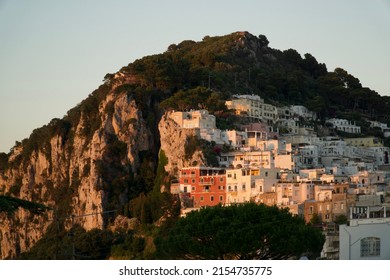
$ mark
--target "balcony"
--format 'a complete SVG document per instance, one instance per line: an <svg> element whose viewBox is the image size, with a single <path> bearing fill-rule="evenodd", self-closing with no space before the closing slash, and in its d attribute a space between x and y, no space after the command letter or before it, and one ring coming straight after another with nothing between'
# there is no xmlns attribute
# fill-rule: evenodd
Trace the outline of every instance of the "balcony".
<svg viewBox="0 0 390 280"><path fill-rule="evenodd" d="M208 182L210 181L206 182L201 182L200 180L199 185L203 186L207 185L211 186L210 185L214 184L214 182Z"/></svg>

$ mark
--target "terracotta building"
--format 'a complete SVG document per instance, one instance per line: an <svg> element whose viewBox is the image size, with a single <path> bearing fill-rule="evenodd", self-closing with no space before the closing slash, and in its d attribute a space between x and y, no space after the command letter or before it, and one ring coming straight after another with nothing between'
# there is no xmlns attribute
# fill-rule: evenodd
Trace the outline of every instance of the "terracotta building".
<svg viewBox="0 0 390 280"><path fill-rule="evenodd" d="M226 200L226 182L225 169L220 168L206 167L201 167L189 167L181 169L179 181L180 185L180 192L185 193L189 193L190 198L192 201L193 207L197 208L205 206L215 206L219 204L225 204Z"/></svg>

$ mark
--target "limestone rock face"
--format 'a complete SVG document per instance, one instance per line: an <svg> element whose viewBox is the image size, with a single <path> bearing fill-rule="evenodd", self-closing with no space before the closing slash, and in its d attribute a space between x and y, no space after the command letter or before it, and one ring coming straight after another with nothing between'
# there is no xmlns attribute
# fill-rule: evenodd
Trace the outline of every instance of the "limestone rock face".
<svg viewBox="0 0 390 280"><path fill-rule="evenodd" d="M92 124L85 112L81 112L77 124L72 126L66 136L61 131L51 136L47 142L41 143L28 155L24 150L28 145L20 145L14 148L8 157L9 167L5 170L0 170L0 194L5 194L36 202L42 203L52 208L41 216L34 215L22 209L18 210L14 215L0 214L0 237L1 259L18 257L20 253L29 249L43 236L52 222L59 217L65 221L64 225L68 230L71 226L71 215L75 216L74 223L81 225L86 230L105 227L104 211L112 209L107 209L109 189L103 187L103 181L101 168L103 163L109 166L109 163L120 160L120 164L130 166L129 173L136 173L140 166L139 152L148 150L155 145L152 135L132 95L125 91L119 92L114 85L105 97L101 99L98 105L97 117ZM111 158L113 153L109 151L109 146L113 141L126 150L120 158ZM85 130L96 124L96 129L91 131L87 136Z"/></svg>
<svg viewBox="0 0 390 280"><path fill-rule="evenodd" d="M185 147L188 137L199 137L199 129L182 129L171 117L172 112L166 112L162 117L159 123L159 127L161 147L168 159L168 163L165 167L165 170L171 175L178 178L178 172L181 168L191 166L201 165L205 165L205 158L202 151L196 150L193 155L189 157L186 154Z"/></svg>
<svg viewBox="0 0 390 280"><path fill-rule="evenodd" d="M120 215L118 215L115 219L115 220L111 228L113 231L121 229L126 230L134 230L138 228L140 224L140 221L136 218L128 218L124 216Z"/></svg>

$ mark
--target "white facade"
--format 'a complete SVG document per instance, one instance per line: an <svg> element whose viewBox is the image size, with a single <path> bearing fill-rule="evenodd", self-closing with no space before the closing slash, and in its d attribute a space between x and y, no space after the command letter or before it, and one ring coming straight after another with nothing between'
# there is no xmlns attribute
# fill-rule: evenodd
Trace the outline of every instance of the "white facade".
<svg viewBox="0 0 390 280"><path fill-rule="evenodd" d="M303 168L315 168L319 167L319 147L316 145L301 145L296 150L298 158L297 164L300 169Z"/></svg>
<svg viewBox="0 0 390 280"><path fill-rule="evenodd" d="M181 112L172 112L171 117L181 128L185 128L190 129L194 128L207 129L216 129L216 119L214 115L210 115L207 110L195 110L197 111Z"/></svg>
<svg viewBox="0 0 390 280"><path fill-rule="evenodd" d="M345 132L349 133L353 133L357 134L361 132L361 130L360 126L356 126L356 124L349 121L345 119L341 119L331 118L333 119L329 119L325 122L330 123L331 123L336 130Z"/></svg>
<svg viewBox="0 0 390 280"><path fill-rule="evenodd" d="M387 124L376 121L370 121L370 127L374 127L372 128L376 127L380 128L382 131L388 128Z"/></svg>
<svg viewBox="0 0 390 280"><path fill-rule="evenodd" d="M315 120L317 119L317 115L316 113L309 110L304 106L300 105L292 105L291 104L290 109L295 115L305 118L303 119L311 120Z"/></svg>
<svg viewBox="0 0 390 280"><path fill-rule="evenodd" d="M180 112L172 112L171 117L182 129L198 129L200 138L210 142L214 142L219 145L224 145L222 144L230 145L234 148L238 148L243 146L243 144L247 143L247 134L245 131L227 130L221 130L216 127L216 119L214 115L210 115L207 110L196 110L198 111Z"/></svg>
<svg viewBox="0 0 390 280"><path fill-rule="evenodd" d="M346 142L338 138L325 138L327 139L323 139L321 147L321 156L330 156L335 157L348 156L352 155L349 152Z"/></svg>
<svg viewBox="0 0 390 280"><path fill-rule="evenodd" d="M288 143L290 143L293 145L305 144L316 145L320 145L321 141L319 137L317 135L313 134L301 134L297 135L282 135L284 136L280 137Z"/></svg>
<svg viewBox="0 0 390 280"><path fill-rule="evenodd" d="M222 131L228 136L226 136L228 140L228 144L235 148L237 148L241 147L247 143L248 141L248 139L247 132L241 131L231 130Z"/></svg>
<svg viewBox="0 0 390 280"><path fill-rule="evenodd" d="M310 182L281 182L276 185L277 205L280 206L286 206L299 204L305 202L303 201L314 199L314 184Z"/></svg>
<svg viewBox="0 0 390 280"><path fill-rule="evenodd" d="M370 172L366 171L362 171L350 176L350 179L351 183L356 184L358 188L359 187L363 187L372 185L377 184L381 184L385 183L385 173L381 171Z"/></svg>
<svg viewBox="0 0 390 280"><path fill-rule="evenodd" d="M247 116L247 117L263 121L269 124L272 124L276 122L278 118L277 108L272 105L264 103L263 99L256 95L234 95L235 99L228 101L225 103L228 109L234 109L237 115Z"/></svg>
<svg viewBox="0 0 390 280"><path fill-rule="evenodd" d="M290 119L283 119L278 121L278 126L280 130L281 133L298 134L299 134L299 127L298 120L294 118Z"/></svg>
<svg viewBox="0 0 390 280"><path fill-rule="evenodd" d="M350 225L340 225L339 233L340 247L340 260L390 260L390 223L389 212L386 207L380 207L352 207L350 212L352 217L350 221Z"/></svg>
<svg viewBox="0 0 390 280"><path fill-rule="evenodd" d="M243 168L239 169L228 169L226 172L226 204L238 203L242 203L249 202L252 197L256 195L255 188L255 180L261 177L260 173L260 169L250 169Z"/></svg>

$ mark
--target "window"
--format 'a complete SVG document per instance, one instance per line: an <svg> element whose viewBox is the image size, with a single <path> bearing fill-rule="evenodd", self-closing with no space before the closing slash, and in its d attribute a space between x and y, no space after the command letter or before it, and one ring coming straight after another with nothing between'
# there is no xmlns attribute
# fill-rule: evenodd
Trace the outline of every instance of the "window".
<svg viewBox="0 0 390 280"><path fill-rule="evenodd" d="M232 177L232 174L228 174L227 177L230 178Z"/></svg>
<svg viewBox="0 0 390 280"><path fill-rule="evenodd" d="M310 206L309 209L309 214L313 214L313 206Z"/></svg>
<svg viewBox="0 0 390 280"><path fill-rule="evenodd" d="M200 201L203 201L204 199L204 197L202 195L200 198Z"/></svg>
<svg viewBox="0 0 390 280"><path fill-rule="evenodd" d="M210 200L211 202L214 201L214 197L212 196L210 196Z"/></svg>
<svg viewBox="0 0 390 280"><path fill-rule="evenodd" d="M368 237L361 239L361 243L360 241L361 247L361 257L380 256L380 238L374 237Z"/></svg>
<svg viewBox="0 0 390 280"><path fill-rule="evenodd" d="M188 183L188 180L186 179L184 179L184 183Z"/></svg>
<svg viewBox="0 0 390 280"><path fill-rule="evenodd" d="M340 209L343 210L344 208L344 203L340 203Z"/></svg>
<svg viewBox="0 0 390 280"><path fill-rule="evenodd" d="M242 186L242 190L245 191L246 189L246 187L244 183Z"/></svg>
<svg viewBox="0 0 390 280"><path fill-rule="evenodd" d="M223 201L223 196L220 196L219 199L221 201Z"/></svg>
<svg viewBox="0 0 390 280"><path fill-rule="evenodd" d="M223 182L224 180L224 178L222 176L220 179L220 182Z"/></svg>
<svg viewBox="0 0 390 280"><path fill-rule="evenodd" d="M193 185L192 190L193 191L195 191L195 187Z"/></svg>

